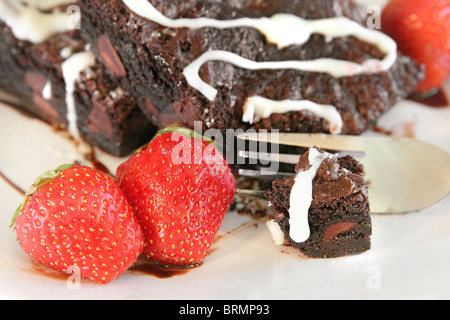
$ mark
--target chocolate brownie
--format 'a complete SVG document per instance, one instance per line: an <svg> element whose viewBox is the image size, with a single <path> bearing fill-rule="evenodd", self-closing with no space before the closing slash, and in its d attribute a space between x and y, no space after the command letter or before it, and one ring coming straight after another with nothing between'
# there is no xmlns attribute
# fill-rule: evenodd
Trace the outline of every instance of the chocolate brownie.
<svg viewBox="0 0 450 320"><path fill-rule="evenodd" d="M42 6L47 2L31 2L28 6L24 4L0 0L1 10L17 10L10 13L12 18L8 18L5 14L0 15L0 88L22 99L21 107L42 119L58 127L68 129L75 138L79 137L113 155L124 156L135 150L148 140L155 131L155 127L144 117L134 98L120 87L116 79L106 72L101 64L89 50L89 46L80 36L78 30L57 31L41 39L37 37L45 32L27 33L23 35L19 32L31 25L19 20L22 14L35 14L38 18L42 15L49 18L54 13L49 8L41 9L32 5ZM82 68L85 62L86 71L81 75L76 74L78 68ZM67 5L62 5L55 12L65 12ZM67 4L75 1L67 0ZM70 104L73 110L69 111Z"/></svg>
<svg viewBox="0 0 450 320"><path fill-rule="evenodd" d="M292 14L311 22L337 17L345 17L344 24L354 20L360 27L355 28L364 34L366 14L351 0L322 1L318 0L289 0L187 1L139 0L135 1L113 0L78 0L82 15L82 35L92 46L97 58L105 63L110 73L119 78L123 88L139 99L138 103L145 115L157 126L179 123L191 127L195 121L201 121L205 128L217 128L223 130L230 128L278 129L293 132L329 132L334 130L329 121L310 109L298 111L281 111L259 116L252 113L250 98L257 96L275 101L302 100L321 106L332 106L343 122L340 132L347 134L360 134L373 124L377 118L398 101L410 94L423 77L422 68L408 58L399 54L385 70L378 65L370 70L349 76L338 76L325 72L286 68L247 70L251 63L297 61L308 62L323 58L357 63L361 65L368 61L381 61L397 51L391 48L391 53L381 50L382 46L366 41L362 37L352 36L332 37L317 33L311 35L305 42L280 47L253 26L239 26L227 28L214 27L218 20L235 21L240 18L250 18L254 21L280 13ZM199 67L200 80L218 91L208 95L188 80L186 70L206 54L211 54L213 61L207 60ZM215 19L211 24L197 28L184 27L200 17ZM159 16L142 17L155 8ZM301 34L303 29L291 30L285 34ZM370 31L372 35L380 36L379 31ZM241 60L241 64L231 63L226 59L236 61ZM331 62L326 69L336 69Z"/></svg>
<svg viewBox="0 0 450 320"><path fill-rule="evenodd" d="M34 44L17 39L8 26L0 20L0 65L1 71L0 84L1 88L18 96L27 102L22 104L27 110L50 123L60 126L67 127L65 95L65 83L60 69L64 59L60 53L64 48L74 53L83 52L85 43L76 33L59 33L42 43Z"/></svg>
<svg viewBox="0 0 450 320"><path fill-rule="evenodd" d="M340 157L312 147L301 158L295 170L296 174L295 178L288 178L274 181L270 190L265 193L273 213L273 219L268 223L277 244L283 244L297 248L305 255L315 258L333 258L353 254L361 253L370 249L372 229L368 196L368 187L364 177L364 168L360 163L350 156Z"/></svg>
<svg viewBox="0 0 450 320"><path fill-rule="evenodd" d="M126 156L133 152L146 143L153 137L157 130L147 119L142 113L140 108L137 106L136 99L118 85L115 79L111 79L102 65L99 64L82 72L79 81L77 81L74 94L78 116L79 129L81 137L89 143L116 156Z"/></svg>

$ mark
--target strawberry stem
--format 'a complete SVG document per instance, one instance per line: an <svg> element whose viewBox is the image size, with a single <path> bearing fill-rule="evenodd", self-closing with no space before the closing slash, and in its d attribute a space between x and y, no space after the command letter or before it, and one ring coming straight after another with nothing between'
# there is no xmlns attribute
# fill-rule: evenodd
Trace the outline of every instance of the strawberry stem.
<svg viewBox="0 0 450 320"><path fill-rule="evenodd" d="M23 202L16 210L11 223L9 227L13 227L16 221L22 210L25 206L30 197L41 187L47 183L51 182L54 179L63 171L71 167L80 164L76 162L71 164L66 164L59 166L55 169L47 171L37 178L30 188L26 194Z"/></svg>

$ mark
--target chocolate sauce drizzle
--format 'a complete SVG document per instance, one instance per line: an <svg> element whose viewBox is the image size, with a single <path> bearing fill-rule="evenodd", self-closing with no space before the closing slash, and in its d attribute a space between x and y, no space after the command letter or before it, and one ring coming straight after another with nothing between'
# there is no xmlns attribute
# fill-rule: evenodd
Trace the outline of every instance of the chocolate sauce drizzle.
<svg viewBox="0 0 450 320"><path fill-rule="evenodd" d="M450 96L445 92L443 88L438 89L435 93L427 97L413 96L409 97L408 100L422 104L430 107L437 108L441 108L450 107Z"/></svg>
<svg viewBox="0 0 450 320"><path fill-rule="evenodd" d="M0 170L0 178L2 179L10 186L20 194L23 196L27 195L26 194L26 191L24 190L19 186L15 183L9 178Z"/></svg>

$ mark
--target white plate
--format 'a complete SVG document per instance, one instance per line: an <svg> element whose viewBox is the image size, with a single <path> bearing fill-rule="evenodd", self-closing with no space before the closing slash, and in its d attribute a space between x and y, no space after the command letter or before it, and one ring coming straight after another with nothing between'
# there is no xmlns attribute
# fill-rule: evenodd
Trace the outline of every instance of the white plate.
<svg viewBox="0 0 450 320"><path fill-rule="evenodd" d="M8 226L15 210L22 200L22 195L0 178L0 298L13 299L97 299L262 299L359 298L363 299L410 298L450 298L450 249L450 197L421 212L397 216L373 216L373 247L369 252L356 256L327 260L306 259L291 250L275 246L268 231L263 223L232 212L228 214L221 228L218 240L203 265L186 273L163 279L151 274L128 271L117 280L105 285L98 285L82 280L78 289L71 288L68 277L34 263L22 250L16 242L15 233ZM0 105L0 171L22 189L26 189L39 174L60 164L83 159L71 142L46 124L27 117L12 108ZM387 129L412 127L417 138L433 143L450 152L450 107L436 109L404 100L379 120L379 126ZM122 159L114 158L99 152L97 157L113 172Z"/></svg>
<svg viewBox="0 0 450 320"><path fill-rule="evenodd" d="M288 249L275 246L264 223L232 212L228 214L220 230L218 238L204 264L183 274L175 274L163 279L150 272L128 271L118 279L108 284L98 285L85 280L75 286L66 275L41 266L34 262L22 250L16 241L15 233L8 227L15 210L22 200L22 195L0 178L0 299L247 299L450 299L450 195L432 207L420 212L396 216L373 216L372 250L360 255L328 260L307 259ZM27 189L38 175L61 164L83 159L72 143L49 126L35 119L29 118L9 107L0 104L0 171L22 189ZM413 132L416 138L433 143L450 152L450 107L436 109L408 101L402 101L379 120L379 127L394 131L400 134ZM98 159L113 172L123 160L98 152ZM450 81L446 86L446 91L450 96Z"/></svg>

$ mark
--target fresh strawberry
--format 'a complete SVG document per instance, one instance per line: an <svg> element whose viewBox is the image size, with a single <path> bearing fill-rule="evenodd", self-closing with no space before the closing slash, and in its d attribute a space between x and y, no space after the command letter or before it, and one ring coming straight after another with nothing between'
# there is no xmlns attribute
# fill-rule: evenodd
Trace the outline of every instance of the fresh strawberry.
<svg viewBox="0 0 450 320"><path fill-rule="evenodd" d="M77 164L60 166L38 178L30 189L23 204L19 207L13 221L19 244L35 260L51 268L67 272L68 270L79 271L80 275L99 283L106 283L118 277L134 263L143 251L144 240L142 231L128 201L121 190L115 183L114 179L97 170Z"/></svg>
<svg viewBox="0 0 450 320"><path fill-rule="evenodd" d="M440 87L450 73L450 1L446 0L391 0L384 9L382 15L382 30L393 38L397 43L401 52L413 58L418 62L426 66L426 77L419 85L416 90L416 93L422 93L432 91Z"/></svg>
<svg viewBox="0 0 450 320"><path fill-rule="evenodd" d="M166 266L187 268L201 264L208 252L225 215L231 206L235 192L235 184L234 177L221 153L215 148L211 141L206 139L190 130L181 128L169 128L159 132L149 145L136 152L129 160L120 165L117 171L117 182L129 200L143 229L145 240L144 254L157 263Z"/></svg>

